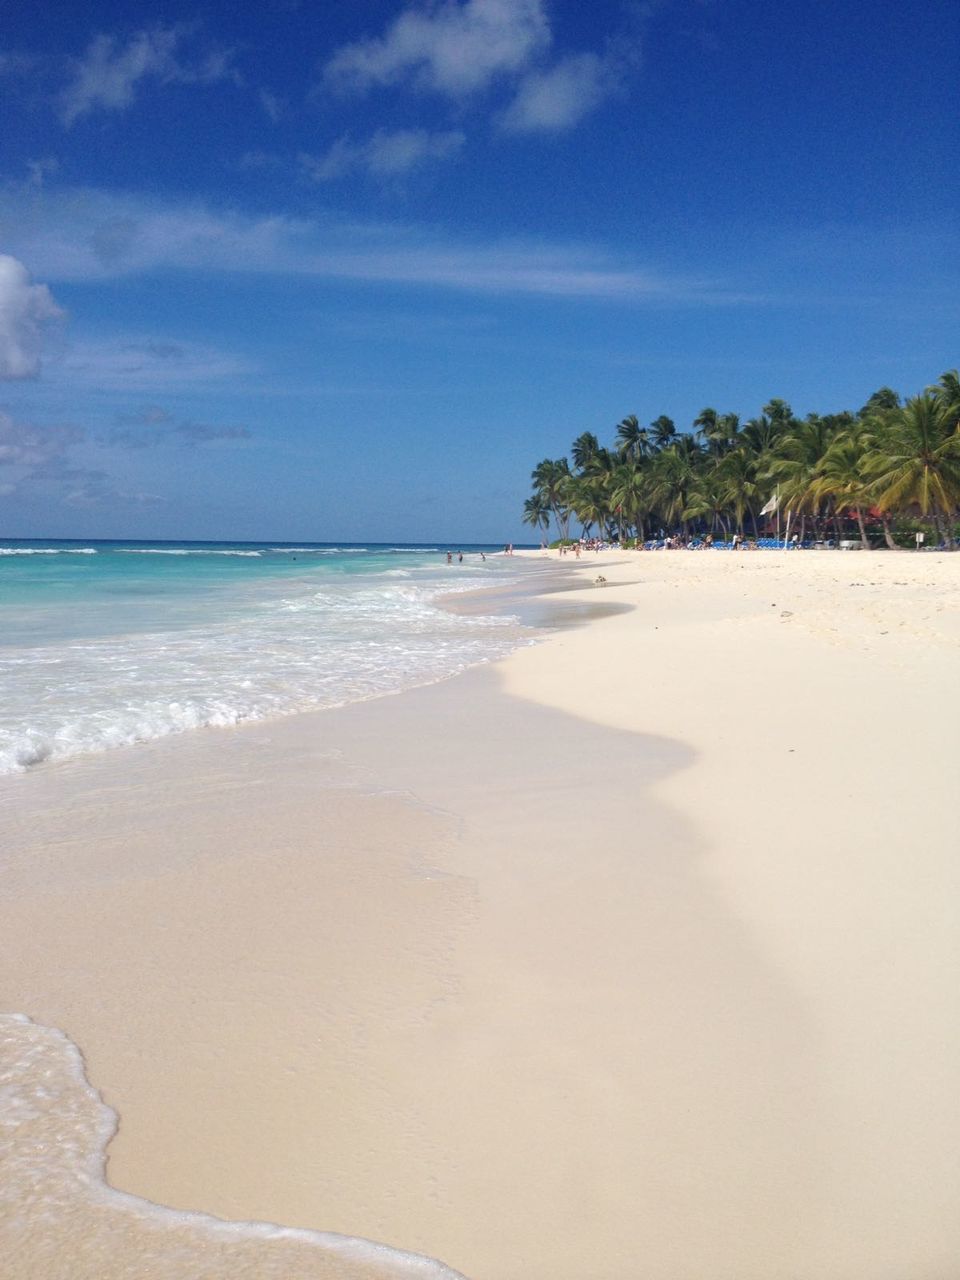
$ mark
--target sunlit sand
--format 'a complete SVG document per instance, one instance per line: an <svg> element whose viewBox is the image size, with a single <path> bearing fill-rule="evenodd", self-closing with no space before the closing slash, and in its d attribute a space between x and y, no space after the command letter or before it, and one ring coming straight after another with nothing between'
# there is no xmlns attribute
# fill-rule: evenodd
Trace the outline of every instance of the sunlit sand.
<svg viewBox="0 0 960 1280"><path fill-rule="evenodd" d="M474 1280L899 1280L951 1274L957 1257L960 1037L954 764L960 557L903 554L607 553L572 567L567 590L543 598L538 619L577 617L537 646L446 683L370 703L237 730L209 731L43 769L2 783L7 842L1 1006L61 1032L82 1052L87 1078L119 1116L106 1176L119 1191L177 1210L370 1239L442 1262ZM192 1276L273 1275L255 1232L242 1238L248 1258L221 1256L203 1221L178 1219L146 1269L122 1199L99 1187L95 1158L66 1219L4 1218L11 1278L181 1277L188 1257ZM296 1238L284 1276L444 1275L434 1264ZM80 1151L100 1150L91 1120ZM97 1108L72 1075L80 1109Z"/></svg>

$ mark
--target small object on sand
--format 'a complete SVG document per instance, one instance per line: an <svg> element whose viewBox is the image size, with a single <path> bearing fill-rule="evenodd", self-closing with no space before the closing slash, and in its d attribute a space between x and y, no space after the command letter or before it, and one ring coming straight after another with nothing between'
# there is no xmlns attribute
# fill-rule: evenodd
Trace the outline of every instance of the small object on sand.
<svg viewBox="0 0 960 1280"><path fill-rule="evenodd" d="M607 580L604 575L599 575L595 580L595 585L602 586L606 585Z"/></svg>

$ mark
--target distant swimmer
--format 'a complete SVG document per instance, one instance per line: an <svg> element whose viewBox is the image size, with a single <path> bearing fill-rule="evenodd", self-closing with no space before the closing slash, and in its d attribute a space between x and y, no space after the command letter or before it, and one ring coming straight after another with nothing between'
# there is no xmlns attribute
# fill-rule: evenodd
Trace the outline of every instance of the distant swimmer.
<svg viewBox="0 0 960 1280"><path fill-rule="evenodd" d="M446 554L446 560L448 565L452 565L452 553L448 551Z"/></svg>
<svg viewBox="0 0 960 1280"><path fill-rule="evenodd" d="M458 563L462 563L464 558L461 550L459 553L458 551Z"/></svg>
<svg viewBox="0 0 960 1280"><path fill-rule="evenodd" d="M484 561L485 563L486 558L485 554L481 551L480 553L482 561Z"/></svg>

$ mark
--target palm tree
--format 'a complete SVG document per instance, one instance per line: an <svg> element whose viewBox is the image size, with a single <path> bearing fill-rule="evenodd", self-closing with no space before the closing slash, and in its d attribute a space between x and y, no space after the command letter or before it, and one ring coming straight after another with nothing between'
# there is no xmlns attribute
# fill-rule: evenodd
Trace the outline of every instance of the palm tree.
<svg viewBox="0 0 960 1280"><path fill-rule="evenodd" d="M727 520L728 509L727 490L722 471L719 465L697 475L690 490L687 506L682 514L684 519L710 521L710 532L716 532L718 525L726 541L729 532Z"/></svg>
<svg viewBox="0 0 960 1280"><path fill-rule="evenodd" d="M955 545L953 524L960 499L960 427L948 392L942 395L927 392L908 401L887 420L865 459L865 470L873 482L876 505L882 510L902 510L913 506L922 516L932 516L941 538L952 550Z"/></svg>
<svg viewBox="0 0 960 1280"><path fill-rule="evenodd" d="M641 427L636 415L629 415L622 420L616 430L618 452L638 462L649 456L652 450L650 434L647 428Z"/></svg>
<svg viewBox="0 0 960 1280"><path fill-rule="evenodd" d="M665 415L659 415L650 425L650 430L655 448L660 452L669 445L677 434L677 429L672 419Z"/></svg>
<svg viewBox="0 0 960 1280"><path fill-rule="evenodd" d="M587 471L601 451L601 447L598 438L592 432L583 432L573 443L571 447L571 455L575 467L580 471Z"/></svg>
<svg viewBox="0 0 960 1280"><path fill-rule="evenodd" d="M900 407L900 396L896 391L888 387L884 386L875 391L860 410L857 416L862 419L873 418L878 414L887 412Z"/></svg>
<svg viewBox="0 0 960 1280"><path fill-rule="evenodd" d="M782 433L784 425L783 421L776 421L765 413L759 417L748 420L740 433L740 442L759 460L766 454L772 451L778 438Z"/></svg>
<svg viewBox="0 0 960 1280"><path fill-rule="evenodd" d="M775 399L768 403L759 417L748 420L738 437L738 448L735 452L743 456L731 470L743 490L755 532L759 534L756 511L760 504L753 501L760 493L755 487L756 482L768 477L779 456L778 452L781 442L785 439L795 423L790 406L783 401Z"/></svg>
<svg viewBox="0 0 960 1280"><path fill-rule="evenodd" d="M540 494L536 494L525 500L522 517L523 522L545 532L549 529L551 510Z"/></svg>
<svg viewBox="0 0 960 1280"><path fill-rule="evenodd" d="M599 447L592 456L584 469L584 474L592 476L609 477L621 459L618 453L604 447Z"/></svg>
<svg viewBox="0 0 960 1280"><path fill-rule="evenodd" d="M704 448L694 433L684 432L677 434L671 447L675 448L695 466L704 458Z"/></svg>
<svg viewBox="0 0 960 1280"><path fill-rule="evenodd" d="M763 407L762 413L771 423L776 433L780 433L789 426L795 419L790 405L782 399L774 398Z"/></svg>
<svg viewBox="0 0 960 1280"><path fill-rule="evenodd" d="M860 416L855 427L862 437L864 474L869 479L869 459L882 450L882 442L889 431L892 418L899 409L899 396L888 388L880 388L860 411ZM895 551L898 547L892 532L898 512L873 505L872 512L880 519L887 548ZM854 429L852 422L844 429L848 432ZM872 403L873 411L868 411Z"/></svg>
<svg viewBox="0 0 960 1280"><path fill-rule="evenodd" d="M622 542L624 535L624 526L635 526L638 539L643 540L645 536L645 518L649 509L649 488L648 479L643 469L628 463L623 463L615 469L610 478L609 498L612 510L616 514Z"/></svg>
<svg viewBox="0 0 960 1280"><path fill-rule="evenodd" d="M756 512L760 505L760 491L757 479L756 460L751 450L744 443L729 451L719 463L717 469L721 482L725 508L733 514L738 532L742 535L744 531L744 516L749 513L753 526L755 537L759 535Z"/></svg>
<svg viewBox="0 0 960 1280"><path fill-rule="evenodd" d="M739 415L732 413L726 413L721 416L719 425L725 433L726 438L729 443L730 447L734 447L737 443L739 439L740 427L740 420Z"/></svg>
<svg viewBox="0 0 960 1280"><path fill-rule="evenodd" d="M534 496L524 505L524 520L538 528L548 527L551 514L564 538L572 510L589 526L609 529L616 519L622 534L632 526L643 536L647 519L655 516L672 527L695 519L723 529L734 523L742 534L747 515L758 533L757 512L775 483L786 507L800 515L801 523L833 519L839 536L841 514L851 512L857 520L862 544L867 546L866 519L871 512L882 520L887 546L895 546L891 524L897 515L913 512L934 520L943 540L953 547L960 500L960 374L955 370L944 373L924 394L902 404L898 393L885 385L873 393L858 413L810 414L801 422L784 399L775 398L741 428L738 416L706 407L695 418L693 431L679 433L673 421L663 414L644 429L633 414L618 423L614 449L604 448L592 432L583 432L572 445L573 473L566 458L542 460L533 473Z"/></svg>
<svg viewBox="0 0 960 1280"><path fill-rule="evenodd" d="M710 435L715 432L720 418L718 411L711 407L704 407L693 421L693 426L705 439L709 439Z"/></svg>
<svg viewBox="0 0 960 1280"><path fill-rule="evenodd" d="M650 479L650 493L651 503L660 513L668 525L682 524L683 532L687 532L687 517L683 514L689 508L689 500L697 472L695 451L683 446L678 442L665 447L657 454L652 467Z"/></svg>
<svg viewBox="0 0 960 1280"><path fill-rule="evenodd" d="M569 514L563 499L563 491L564 483L570 472L568 460L564 457L556 460L544 459L537 466L531 475L535 493L552 512L557 524L559 536L566 539Z"/></svg>
<svg viewBox="0 0 960 1280"><path fill-rule="evenodd" d="M928 393L932 394L943 408L949 419L956 423L960 420L960 377L956 369L943 374L936 385L927 389Z"/></svg>
<svg viewBox="0 0 960 1280"><path fill-rule="evenodd" d="M609 517L609 506L606 483L602 475L569 476L565 486L565 498L569 507L581 522L584 534L595 524L602 537L605 523Z"/></svg>
<svg viewBox="0 0 960 1280"><path fill-rule="evenodd" d="M866 532L864 515L870 508L872 496L865 468L866 449L869 437L861 430L852 428L837 437L822 458L810 488L814 497L832 497L837 512L852 510L857 521L863 549L870 549L870 543Z"/></svg>
<svg viewBox="0 0 960 1280"><path fill-rule="evenodd" d="M693 423L698 435L703 441L709 453L715 457L720 457L732 447L739 427L739 418L734 414L719 414L715 409L708 407L700 411Z"/></svg>
<svg viewBox="0 0 960 1280"><path fill-rule="evenodd" d="M800 539L804 539L806 517L811 514L816 520L820 509L820 500L813 487L819 465L837 434L837 428L829 417L812 414L802 421L794 419L779 441L775 454L769 456L760 479L779 486L781 505L787 510L797 513L801 519Z"/></svg>

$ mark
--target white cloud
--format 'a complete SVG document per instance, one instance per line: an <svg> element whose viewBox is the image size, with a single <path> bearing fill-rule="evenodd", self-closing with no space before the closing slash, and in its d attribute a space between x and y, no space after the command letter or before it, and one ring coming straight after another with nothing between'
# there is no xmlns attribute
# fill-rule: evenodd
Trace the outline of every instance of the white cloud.
<svg viewBox="0 0 960 1280"><path fill-rule="evenodd" d="M144 80L154 79L162 83L210 83L228 78L238 79L230 64L232 55L227 51L215 49L198 62L185 62L176 55L187 31L181 26L157 27L135 33L125 44L120 44L115 37L103 34L96 36L81 59L74 65L74 78L61 95L61 118L68 127L80 117L96 109L123 110L133 103L136 90Z"/></svg>
<svg viewBox="0 0 960 1280"><path fill-rule="evenodd" d="M118 505L149 506L161 501L156 495L118 488L114 479L102 470L87 467L72 454L76 446L82 446L87 438L82 429L67 425L36 426L17 422L0 409L0 497L23 501L26 510L48 509L53 502L73 507L114 507ZM181 440L190 445L224 439L233 439L249 434L243 429L201 427L197 435L194 424L184 423L181 429Z"/></svg>
<svg viewBox="0 0 960 1280"><path fill-rule="evenodd" d="M43 187L47 178L56 174L59 168L59 161L54 157L45 157L27 162L28 177L27 181L28 185L39 189Z"/></svg>
<svg viewBox="0 0 960 1280"><path fill-rule="evenodd" d="M6 413L0 410L0 466L9 466L34 468L49 465L61 457L70 446L83 440L83 433L77 428L66 426L38 427L17 423Z"/></svg>
<svg viewBox="0 0 960 1280"><path fill-rule="evenodd" d="M323 157L316 158L306 155L300 157L301 165L311 178L321 182L336 179L354 171L363 171L379 178L397 177L431 161L446 159L460 150L465 142L465 135L459 130L432 133L422 128L392 131L379 130L365 142L353 143L348 136L337 140Z"/></svg>
<svg viewBox="0 0 960 1280"><path fill-rule="evenodd" d="M52 503L58 502L70 507L115 509L120 506L149 507L166 501L158 495L139 491L131 491L117 487L115 479L102 470L72 465L63 460L57 460L37 468L23 477L17 487L28 501L29 507L36 508L38 501L36 489L43 493L43 505L45 509Z"/></svg>
<svg viewBox="0 0 960 1280"><path fill-rule="evenodd" d="M250 150L243 153L238 160L232 162L231 167L241 172L275 169L286 163L279 155L261 150Z"/></svg>
<svg viewBox="0 0 960 1280"><path fill-rule="evenodd" d="M171 443L185 444L191 447L250 439L252 434L247 427L204 423L187 420L176 422L169 412L157 406L150 406L137 413L119 416L119 428L107 433L106 444L125 448L140 449Z"/></svg>
<svg viewBox="0 0 960 1280"><path fill-rule="evenodd" d="M31 284L28 272L21 262L7 255L0 255L0 379L21 379L35 377L39 372L43 330L47 323L63 316L46 285Z"/></svg>
<svg viewBox="0 0 960 1280"><path fill-rule="evenodd" d="M429 7L410 7L398 16L382 37L365 39L340 49L326 64L323 76L330 87L357 91L409 81L417 87L456 97L484 88L500 73L520 71L536 54L550 45L551 33L542 0L449 0Z"/></svg>
<svg viewBox="0 0 960 1280"><path fill-rule="evenodd" d="M565 58L547 70L530 72L522 80L514 100L502 117L502 126L510 132L530 132L562 130L574 126L607 97L619 90L620 80L612 65L595 53L583 53Z"/></svg>
<svg viewBox="0 0 960 1280"><path fill-rule="evenodd" d="M171 422L172 416L168 410L156 405L150 405L134 413L121 415L118 420L121 426L159 426Z"/></svg>
<svg viewBox="0 0 960 1280"><path fill-rule="evenodd" d="M574 53L561 58L551 66L531 68L520 79L514 99L500 118L501 127L512 133L554 132L571 128L607 99L624 94L641 61L641 34L639 29L642 13L634 12L632 25L607 40L601 53L590 52Z"/></svg>
<svg viewBox="0 0 960 1280"><path fill-rule="evenodd" d="M237 356L200 344L147 337L129 338L73 344L59 363L49 365L47 380L52 384L64 383L74 389L84 387L147 394L233 382L251 372L251 366Z"/></svg>
<svg viewBox="0 0 960 1280"><path fill-rule="evenodd" d="M440 238L401 224L339 223L333 219L296 220L281 216L254 218L89 191L65 191L31 202L29 219L22 213L24 194L11 189L0 193L0 221L14 232L14 248L50 280L102 280L167 270L237 273L431 287L484 294L616 298L628 301L743 302L743 295L732 295L714 281L659 274L596 247L533 240L472 243ZM109 379L111 387L139 377L145 394L178 371L183 379L237 375L236 358L185 346L182 361L158 359L155 341L132 339L110 348L73 348L68 359L77 376Z"/></svg>
<svg viewBox="0 0 960 1280"><path fill-rule="evenodd" d="M263 111L273 123L278 123L284 113L285 107L284 101L278 96L266 89L261 88L258 92L258 98Z"/></svg>
<svg viewBox="0 0 960 1280"><path fill-rule="evenodd" d="M0 410L0 497L23 501L27 510L36 510L40 504L46 509L54 502L73 507L114 507L118 505L152 505L162 500L155 495L119 489L111 476L101 470L87 467L70 455L76 446L82 446L87 437L81 429L67 425L36 426L17 422L6 413ZM244 429L194 427L190 422L180 428L182 440L189 445L249 435Z"/></svg>

